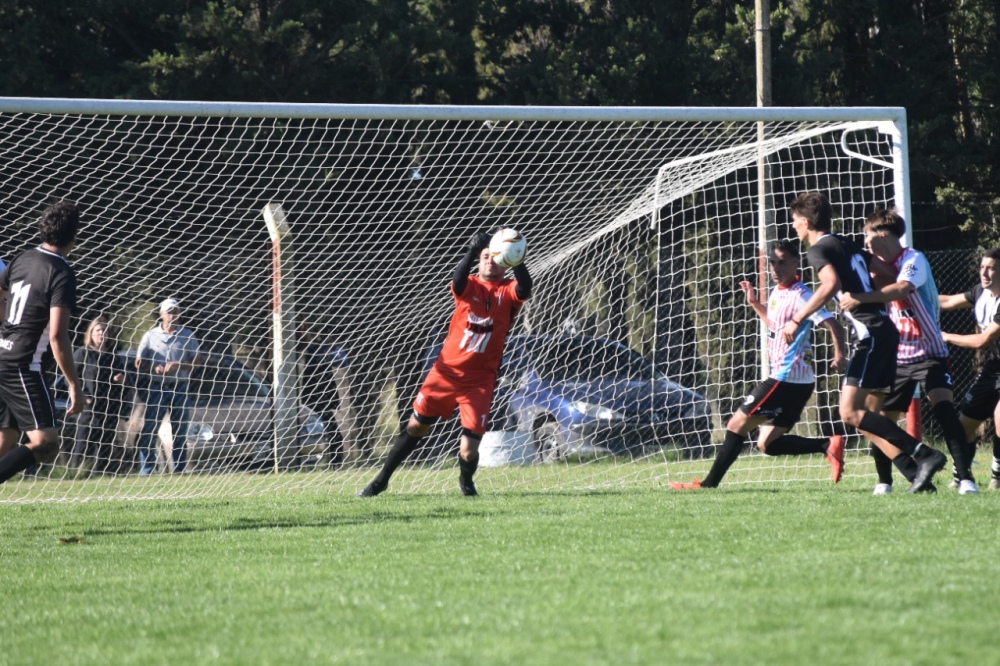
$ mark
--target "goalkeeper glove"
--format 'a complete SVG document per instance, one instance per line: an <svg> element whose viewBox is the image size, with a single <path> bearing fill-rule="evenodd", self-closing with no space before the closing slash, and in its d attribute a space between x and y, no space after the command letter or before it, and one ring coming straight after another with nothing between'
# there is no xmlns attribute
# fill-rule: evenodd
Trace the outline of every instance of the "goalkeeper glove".
<svg viewBox="0 0 1000 666"><path fill-rule="evenodd" d="M474 234L469 243L469 249L477 254L490 245L491 235L484 231L479 231Z"/></svg>

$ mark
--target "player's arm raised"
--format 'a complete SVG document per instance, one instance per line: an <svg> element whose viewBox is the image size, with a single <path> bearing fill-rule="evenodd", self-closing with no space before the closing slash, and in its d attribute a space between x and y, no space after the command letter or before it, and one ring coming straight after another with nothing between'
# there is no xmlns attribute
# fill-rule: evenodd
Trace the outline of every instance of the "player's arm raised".
<svg viewBox="0 0 1000 666"><path fill-rule="evenodd" d="M524 262L523 261L512 269L516 281L515 290L518 298L524 301L530 297L532 289L532 279Z"/></svg>
<svg viewBox="0 0 1000 666"><path fill-rule="evenodd" d="M767 308L758 300L755 288L749 281L743 280L738 284L746 296L747 302L766 326L771 327L771 323L767 316Z"/></svg>
<svg viewBox="0 0 1000 666"><path fill-rule="evenodd" d="M457 297L462 295L468 282L469 275L472 268L478 262L480 253L484 249L489 246L490 240L490 236L486 231L475 232L470 241L465 254L460 260L453 273L452 288Z"/></svg>

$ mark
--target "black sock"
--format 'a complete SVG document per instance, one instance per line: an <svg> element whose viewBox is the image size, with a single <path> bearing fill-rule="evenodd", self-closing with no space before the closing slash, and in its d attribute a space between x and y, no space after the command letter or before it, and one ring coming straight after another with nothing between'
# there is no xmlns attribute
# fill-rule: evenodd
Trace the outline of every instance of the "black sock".
<svg viewBox="0 0 1000 666"><path fill-rule="evenodd" d="M915 454L920 443L887 417L877 413L866 411L858 426L859 429L879 437L887 441L911 456ZM927 448L928 453L933 450L926 447L919 447L922 449Z"/></svg>
<svg viewBox="0 0 1000 666"><path fill-rule="evenodd" d="M917 464L913 457L904 453L892 460L892 464L898 469L904 478L912 483L916 476L918 469Z"/></svg>
<svg viewBox="0 0 1000 666"><path fill-rule="evenodd" d="M27 446L21 445L8 453L0 459L0 483L3 483L20 472L37 464L36 458L33 453Z"/></svg>
<svg viewBox="0 0 1000 666"><path fill-rule="evenodd" d="M968 454L968 443L957 411L951 401L944 401L933 405L933 411L938 422L942 427L947 445L953 460L955 476L961 480L972 479Z"/></svg>
<svg viewBox="0 0 1000 666"><path fill-rule="evenodd" d="M477 452L470 454L468 461L459 455L459 461L460 473L463 478L470 479L477 471L479 460L479 453Z"/></svg>
<svg viewBox="0 0 1000 666"><path fill-rule="evenodd" d="M769 444L764 452L766 455L773 456L804 455L803 454L825 453L828 446L828 439L821 439L805 438L800 436L785 434Z"/></svg>
<svg viewBox="0 0 1000 666"><path fill-rule="evenodd" d="M893 464L886 454L872 444L871 451L871 455L873 459L878 477L878 483L892 485L893 481L892 474L892 468ZM909 456L900 456L904 458Z"/></svg>
<svg viewBox="0 0 1000 666"><path fill-rule="evenodd" d="M991 466L991 472L992 478L1000 479L1000 437L995 432L992 436L992 454L993 458Z"/></svg>
<svg viewBox="0 0 1000 666"><path fill-rule="evenodd" d="M702 487L712 488L717 487L731 466L737 459L746 443L746 436L727 430L723 444L719 448L713 465L708 475L701 482Z"/></svg>
<svg viewBox="0 0 1000 666"><path fill-rule="evenodd" d="M972 439L968 441L966 450L969 467L971 473L977 450L978 436L974 435Z"/></svg>
<svg viewBox="0 0 1000 666"><path fill-rule="evenodd" d="M399 466L418 445L420 438L411 435L404 429L397 438L390 451L381 470L376 477L376 481L383 484L387 484L391 476Z"/></svg>

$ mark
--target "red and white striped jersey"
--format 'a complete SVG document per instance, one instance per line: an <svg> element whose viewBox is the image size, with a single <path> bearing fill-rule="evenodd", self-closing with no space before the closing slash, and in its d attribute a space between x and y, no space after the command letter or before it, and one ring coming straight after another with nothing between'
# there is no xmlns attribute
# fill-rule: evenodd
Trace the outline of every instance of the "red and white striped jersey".
<svg viewBox="0 0 1000 666"><path fill-rule="evenodd" d="M776 286L768 296L767 315L770 325L768 332L768 354L770 366L770 377L783 382L792 383L811 384L815 382L811 341L812 327L834 316L823 307L801 323L792 343L786 343L782 334L783 328L794 315L813 295L811 289L799 280L788 287Z"/></svg>
<svg viewBox="0 0 1000 666"><path fill-rule="evenodd" d="M896 361L901 364L909 364L929 358L948 358L948 348L942 337L939 322L939 306L937 289L926 256L911 248L904 248L898 256L890 262L897 270L897 281L908 281L917 288L907 298L889 303L889 314L900 335Z"/></svg>

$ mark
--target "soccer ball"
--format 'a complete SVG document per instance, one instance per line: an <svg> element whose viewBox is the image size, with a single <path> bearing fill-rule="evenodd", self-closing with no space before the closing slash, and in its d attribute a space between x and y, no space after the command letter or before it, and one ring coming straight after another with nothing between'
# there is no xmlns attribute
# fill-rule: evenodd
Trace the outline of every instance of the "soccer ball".
<svg viewBox="0 0 1000 666"><path fill-rule="evenodd" d="M523 261L526 250L526 240L523 235L511 228L501 228L492 238L489 246L490 256L494 263L505 268L512 268L518 265Z"/></svg>

